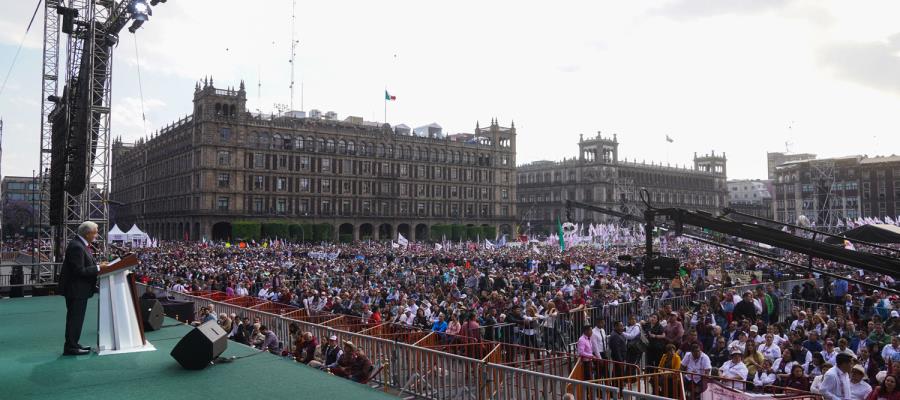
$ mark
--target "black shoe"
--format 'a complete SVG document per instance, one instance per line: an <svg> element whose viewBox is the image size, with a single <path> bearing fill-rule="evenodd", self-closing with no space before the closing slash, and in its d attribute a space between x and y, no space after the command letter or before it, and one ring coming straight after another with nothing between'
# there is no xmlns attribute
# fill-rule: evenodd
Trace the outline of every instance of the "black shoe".
<svg viewBox="0 0 900 400"><path fill-rule="evenodd" d="M78 343L76 347L81 350L85 350L90 351L91 349L91 347L89 346L84 346L79 344Z"/></svg>
<svg viewBox="0 0 900 400"><path fill-rule="evenodd" d="M70 348L68 349L64 349L63 355L84 355L91 354L89 350L74 348Z"/></svg>

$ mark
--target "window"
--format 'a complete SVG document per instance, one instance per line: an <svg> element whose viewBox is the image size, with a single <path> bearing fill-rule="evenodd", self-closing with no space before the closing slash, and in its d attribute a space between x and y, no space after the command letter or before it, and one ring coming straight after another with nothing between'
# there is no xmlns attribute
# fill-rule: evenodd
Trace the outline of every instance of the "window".
<svg viewBox="0 0 900 400"><path fill-rule="evenodd" d="M229 208L229 198L227 197L218 197L217 202L217 209L221 211L227 211Z"/></svg>
<svg viewBox="0 0 900 400"><path fill-rule="evenodd" d="M502 206L501 209L501 216L503 216L505 217L509 216L509 207L507 206Z"/></svg>
<svg viewBox="0 0 900 400"><path fill-rule="evenodd" d="M219 137L221 141L229 141L231 136L231 132L230 128L226 127L221 127L219 133Z"/></svg>
<svg viewBox="0 0 900 400"><path fill-rule="evenodd" d="M360 188L361 194L370 194L371 192L371 183L366 181L365 181L361 183L361 190Z"/></svg>
<svg viewBox="0 0 900 400"><path fill-rule="evenodd" d="M308 199L301 199L298 204L298 213L300 213L305 214L309 212L309 208L310 200Z"/></svg>
<svg viewBox="0 0 900 400"><path fill-rule="evenodd" d="M400 167L400 174L403 178L404 177L408 176L408 165L404 164L401 164Z"/></svg>
<svg viewBox="0 0 900 400"><path fill-rule="evenodd" d="M253 211L257 213L261 213L264 212L264 203L263 198L257 197L253 199Z"/></svg>
<svg viewBox="0 0 900 400"><path fill-rule="evenodd" d="M331 180L327 179L323 179L322 181L321 179L321 193L331 193Z"/></svg>
<svg viewBox="0 0 900 400"><path fill-rule="evenodd" d="M310 180L307 178L300 178L299 181L299 191L302 192L309 192L310 186Z"/></svg>
<svg viewBox="0 0 900 400"><path fill-rule="evenodd" d="M303 171L309 171L310 167L310 158L307 156L300 156L299 158L300 170Z"/></svg>
<svg viewBox="0 0 900 400"><path fill-rule="evenodd" d="M361 207L363 214L367 215L371 213L371 205L370 201L362 201L361 206Z"/></svg>
<svg viewBox="0 0 900 400"><path fill-rule="evenodd" d="M254 153L253 158L254 164L254 168L264 168L265 166L265 155L261 153Z"/></svg>
<svg viewBox="0 0 900 400"><path fill-rule="evenodd" d="M254 189L258 190L262 190L264 186L264 177L260 175L257 175L253 177L254 186L253 184Z"/></svg>
<svg viewBox="0 0 900 400"><path fill-rule="evenodd" d="M426 214L426 208L425 203L417 203L417 215L421 216L425 216Z"/></svg>
<svg viewBox="0 0 900 400"><path fill-rule="evenodd" d="M227 166L231 164L231 160L230 153L229 151L218 151L217 154L217 164L220 166Z"/></svg>
<svg viewBox="0 0 900 400"><path fill-rule="evenodd" d="M321 213L325 215L327 215L331 213L331 208L330 201L328 200L322 200L321 203Z"/></svg>
<svg viewBox="0 0 900 400"><path fill-rule="evenodd" d="M349 194L352 192L351 183L353 183L347 180L343 180L341 183L341 193L344 194Z"/></svg>
<svg viewBox="0 0 900 400"><path fill-rule="evenodd" d="M279 168L284 169L288 168L287 167L287 157L286 155L283 155L279 156Z"/></svg>
<svg viewBox="0 0 900 400"><path fill-rule="evenodd" d="M279 177L277 178L276 179L276 191L285 191L287 186L287 182L285 177Z"/></svg>
<svg viewBox="0 0 900 400"><path fill-rule="evenodd" d="M230 185L230 174L228 173L219 173L217 179L219 189L220 188L228 188Z"/></svg>
<svg viewBox="0 0 900 400"><path fill-rule="evenodd" d="M325 158L321 159L321 172L326 173L330 173L331 171L331 159L329 158Z"/></svg>
<svg viewBox="0 0 900 400"><path fill-rule="evenodd" d="M508 200L509 196L509 193L507 189L502 189L501 192L501 199L504 200Z"/></svg>
<svg viewBox="0 0 900 400"><path fill-rule="evenodd" d="M279 213L285 213L287 206L286 208L287 200L283 198L279 198L276 202L276 212Z"/></svg>

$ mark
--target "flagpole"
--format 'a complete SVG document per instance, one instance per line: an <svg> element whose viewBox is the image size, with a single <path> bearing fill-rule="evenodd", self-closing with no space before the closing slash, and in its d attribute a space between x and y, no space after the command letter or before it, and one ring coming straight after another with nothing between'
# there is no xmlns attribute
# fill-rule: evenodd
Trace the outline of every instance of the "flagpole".
<svg viewBox="0 0 900 400"><path fill-rule="evenodd" d="M386 87L385 88L384 107L384 123L387 123L386 112L388 97Z"/></svg>

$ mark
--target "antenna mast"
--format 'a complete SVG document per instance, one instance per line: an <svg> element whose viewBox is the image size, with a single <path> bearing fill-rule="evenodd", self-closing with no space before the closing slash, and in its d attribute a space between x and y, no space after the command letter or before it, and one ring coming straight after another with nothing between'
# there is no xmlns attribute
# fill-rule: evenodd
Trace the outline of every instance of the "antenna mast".
<svg viewBox="0 0 900 400"><path fill-rule="evenodd" d="M291 30L291 56L290 61L291 65L290 86L290 110L293 111L294 109L294 91L295 69L295 65L296 45L297 41L295 39L295 23L296 17L295 13L296 5L296 0L292 2Z"/></svg>

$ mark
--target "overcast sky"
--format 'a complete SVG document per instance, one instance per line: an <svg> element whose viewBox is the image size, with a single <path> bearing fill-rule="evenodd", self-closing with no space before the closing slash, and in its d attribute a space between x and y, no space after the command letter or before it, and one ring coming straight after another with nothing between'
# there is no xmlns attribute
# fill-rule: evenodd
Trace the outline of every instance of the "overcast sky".
<svg viewBox="0 0 900 400"><path fill-rule="evenodd" d="M787 141L792 152L813 152L823 156L900 154L900 1L709 0L544 2L494 1L297 1L296 36L298 40L295 109L300 109L300 84L302 80L304 109L336 110L340 118L350 115L382 121L384 87L398 98L388 105L388 122L418 126L437 121L448 132L472 132L477 120L484 126L495 116L504 127L514 121L518 132L517 163L576 156L579 135L618 134L621 158L689 165L694 152L727 152L729 178L765 178L765 151L784 151ZM135 36L124 31L116 51L113 81L113 133L132 141L190 112L194 82L212 74L218 87L246 81L249 108L272 112L274 103L290 103L291 0L171 0L154 8L154 16ZM30 175L38 162L42 15L38 16L0 102L0 115L4 120L2 175ZM5 75L37 1L3 0L0 16L0 80ZM144 124L138 81L138 63L143 83ZM140 52L140 64L136 60L135 41ZM667 145L666 134L676 141Z"/></svg>

